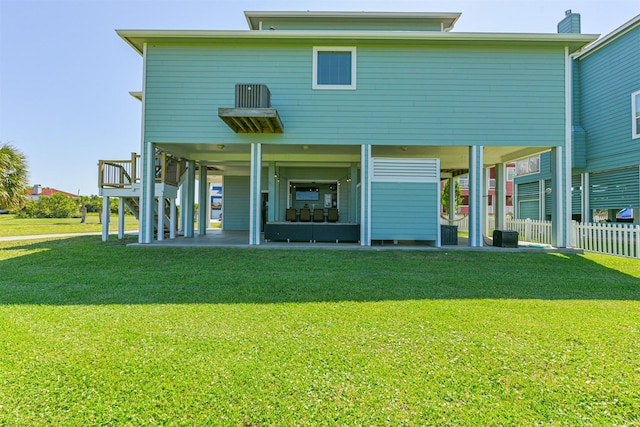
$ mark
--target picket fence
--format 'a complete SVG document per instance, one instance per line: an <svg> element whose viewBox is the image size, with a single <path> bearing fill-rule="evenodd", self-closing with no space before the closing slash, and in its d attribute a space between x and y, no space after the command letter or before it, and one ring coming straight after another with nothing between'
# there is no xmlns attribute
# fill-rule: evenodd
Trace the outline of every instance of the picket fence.
<svg viewBox="0 0 640 427"><path fill-rule="evenodd" d="M572 226L572 246L586 251L624 257L640 259L640 225L620 223L582 223L573 221ZM527 219L507 219L506 224L506 229L518 231L520 240L535 243L552 244L552 223L548 221L543 221ZM458 231L468 231L468 216L456 218L454 225L458 226ZM488 227L490 236L495 227L494 219L490 217ZM442 222L447 224L446 220Z"/></svg>

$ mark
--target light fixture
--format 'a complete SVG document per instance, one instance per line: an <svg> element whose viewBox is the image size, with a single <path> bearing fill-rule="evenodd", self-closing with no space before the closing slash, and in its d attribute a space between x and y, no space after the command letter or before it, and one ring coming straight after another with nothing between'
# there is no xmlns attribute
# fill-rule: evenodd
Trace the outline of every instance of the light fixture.
<svg viewBox="0 0 640 427"><path fill-rule="evenodd" d="M217 147L219 150L223 150L225 147L225 145L223 144L218 144Z"/></svg>
<svg viewBox="0 0 640 427"><path fill-rule="evenodd" d="M280 179L277 173L274 175L275 180L278 182L280 182Z"/></svg>

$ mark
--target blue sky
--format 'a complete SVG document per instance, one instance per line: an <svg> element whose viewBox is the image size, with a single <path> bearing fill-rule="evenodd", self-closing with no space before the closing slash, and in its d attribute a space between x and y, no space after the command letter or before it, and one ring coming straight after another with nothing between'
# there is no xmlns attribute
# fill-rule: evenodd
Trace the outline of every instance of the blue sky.
<svg viewBox="0 0 640 427"><path fill-rule="evenodd" d="M583 33L605 35L640 13L640 0L407 0L381 1L374 0L272 1L236 0L232 1L114 0L107 1L89 0L62 1L0 0L0 143L12 143L28 157L30 183L86 195L97 194L97 162L101 159L125 159L140 146L140 102L131 97L127 92L141 89L142 58L115 34L115 29L248 29L243 10L377 11L462 12L454 32L517 32L554 33L567 8L581 14Z"/></svg>

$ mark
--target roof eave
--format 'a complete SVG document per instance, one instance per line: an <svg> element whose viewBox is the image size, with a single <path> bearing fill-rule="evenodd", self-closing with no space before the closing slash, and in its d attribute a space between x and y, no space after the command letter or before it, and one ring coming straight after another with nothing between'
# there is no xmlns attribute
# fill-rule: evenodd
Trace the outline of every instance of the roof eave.
<svg viewBox="0 0 640 427"><path fill-rule="evenodd" d="M396 19L400 18L415 19L438 19L451 21L447 28L453 27L462 14L458 12L348 12L326 11L246 11L244 13L250 29L255 30L259 30L259 22L260 18L328 18L332 19L341 18L391 18Z"/></svg>
<svg viewBox="0 0 640 427"><path fill-rule="evenodd" d="M471 33L449 32L397 31L336 31L314 30L261 31L243 30L228 31L206 30L116 30L121 38L142 55L144 43L150 40L167 39L199 40L208 39L244 39L248 40L309 39L347 39L351 41L355 39L366 40L406 40L475 42L479 41L490 42L538 43L563 44L569 47L572 53L580 49L598 39L598 35L591 34L519 33Z"/></svg>

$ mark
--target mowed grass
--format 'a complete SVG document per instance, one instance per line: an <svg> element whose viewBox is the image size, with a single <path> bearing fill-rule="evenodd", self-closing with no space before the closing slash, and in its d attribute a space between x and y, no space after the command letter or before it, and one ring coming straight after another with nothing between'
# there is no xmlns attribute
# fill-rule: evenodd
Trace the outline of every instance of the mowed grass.
<svg viewBox="0 0 640 427"><path fill-rule="evenodd" d="M79 218L17 218L13 215L0 215L0 237L13 236L28 236L48 234L60 234L77 233L102 232L102 224L100 223L99 214L95 213L88 213L85 223L81 223ZM132 231L138 229L138 220L132 215L125 215L125 231ZM114 232L118 230L118 214L111 214L109 223L110 227L110 232Z"/></svg>
<svg viewBox="0 0 640 427"><path fill-rule="evenodd" d="M195 248L128 248L120 241L101 242L98 237L0 243L0 425L219 425L223 426L310 425L640 425L640 261L596 255L443 251L278 250Z"/></svg>

